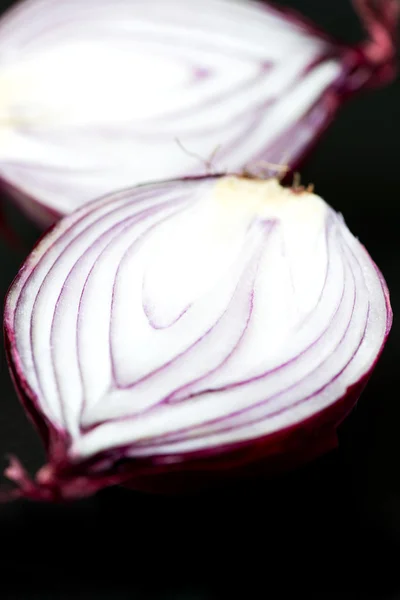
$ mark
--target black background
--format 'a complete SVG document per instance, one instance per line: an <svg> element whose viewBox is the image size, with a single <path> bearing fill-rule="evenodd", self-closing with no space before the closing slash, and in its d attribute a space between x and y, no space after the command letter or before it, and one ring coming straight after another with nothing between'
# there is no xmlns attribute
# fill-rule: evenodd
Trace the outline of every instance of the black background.
<svg viewBox="0 0 400 600"><path fill-rule="evenodd" d="M267 481L258 481L182 499L152 497L115 488L100 492L96 497L67 506L52 506L21 502L0 506L0 597L6 600L76 598L205 600L211 598L280 598L289 596L316 598L400 598L400 407L398 394L400 341L395 312L400 308L399 265L400 172L399 157L400 113L400 81L386 88L359 96L344 107L302 171L303 182L315 182L317 192L344 215L352 232L365 244L388 281L396 320L383 356L356 409L340 428L340 448L298 471ZM5 467L5 452L16 453L32 473L41 465L44 458L38 438L25 417L15 395L2 354L0 377L0 467ZM348 0L293 0L280 3L298 8L331 33L348 41L357 41L364 36ZM13 251L0 241L0 294L4 295L23 258L23 252ZM11 218L29 248L39 233L21 216L12 211Z"/></svg>

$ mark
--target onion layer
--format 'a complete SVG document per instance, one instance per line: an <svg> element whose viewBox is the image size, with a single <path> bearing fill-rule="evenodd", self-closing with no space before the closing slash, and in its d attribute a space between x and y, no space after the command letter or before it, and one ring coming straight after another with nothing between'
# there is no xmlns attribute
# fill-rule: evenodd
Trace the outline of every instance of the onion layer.
<svg viewBox="0 0 400 600"><path fill-rule="evenodd" d="M398 4L396 0L353 0L372 39L354 48L335 42L296 15L248 0L145 0L26 0L10 11L0 20L0 63L1 113L0 177L24 210L41 225L47 225L96 197L138 183L207 173L206 160L216 172L235 172L250 164L257 171L264 161L289 164L293 168L334 115L342 100L360 89L387 82L393 77Z"/></svg>
<svg viewBox="0 0 400 600"><path fill-rule="evenodd" d="M311 191L283 188L276 179L262 180L233 176L177 180L145 185L102 198L63 219L42 239L27 260L8 293L5 310L5 334L11 371L21 398L45 440L49 461L32 484L16 461L7 473L29 497L52 499L83 496L111 483L126 482L141 488L187 472L236 472L260 462L266 466L297 456L307 456L333 443L335 428L355 402L382 349L390 328L392 315L385 281L362 245L349 231L342 217Z"/></svg>

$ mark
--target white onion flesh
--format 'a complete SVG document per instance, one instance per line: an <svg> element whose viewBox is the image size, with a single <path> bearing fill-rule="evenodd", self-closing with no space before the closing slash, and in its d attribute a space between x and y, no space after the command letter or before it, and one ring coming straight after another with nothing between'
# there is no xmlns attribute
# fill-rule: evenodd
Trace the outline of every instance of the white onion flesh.
<svg viewBox="0 0 400 600"><path fill-rule="evenodd" d="M276 179L256 180L230 176L166 182L137 187L96 201L60 221L38 244L11 287L6 303L5 325L13 368L39 413L69 440L67 454L72 464L110 451L132 459L148 457L182 461L199 451L213 451L260 438L296 425L331 406L372 369L390 328L391 313L385 281L362 245L349 231L343 219L316 194L283 188Z"/></svg>
<svg viewBox="0 0 400 600"><path fill-rule="evenodd" d="M55 0L27 0L6 14L0 22L0 176L18 192L18 199L31 216L45 224L101 195L139 183L206 172L205 161L211 160L214 172L233 172L261 159L274 163L294 164L332 116L347 80L355 66L354 57L295 20L266 5L246 0ZM362 64L364 79L369 68Z"/></svg>

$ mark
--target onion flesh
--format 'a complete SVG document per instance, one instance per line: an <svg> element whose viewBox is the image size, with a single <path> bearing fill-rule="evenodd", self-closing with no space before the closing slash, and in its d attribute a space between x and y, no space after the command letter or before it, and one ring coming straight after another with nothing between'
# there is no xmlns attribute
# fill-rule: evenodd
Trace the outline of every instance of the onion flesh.
<svg viewBox="0 0 400 600"><path fill-rule="evenodd" d="M249 165L258 173L265 162L287 164L294 168L335 114L342 101L361 89L388 82L394 75L395 37L398 8L397 0L354 0L354 4L371 38L355 48L336 42L297 15L263 3L241 0L145 0L24 0L0 19L0 115L2 126L0 150L0 176L23 210L41 226L46 226L90 200L110 192L139 183L208 173L209 167L216 172L236 172Z"/></svg>
<svg viewBox="0 0 400 600"><path fill-rule="evenodd" d="M377 360L390 329L392 317L388 292L382 276L363 246L349 231L342 217L312 191L282 187L276 178L263 180L231 175L166 181L132 188L97 200L60 221L36 246L11 286L5 305L5 333L10 369L23 404L43 436L49 461L32 483L15 460L6 474L20 485L20 494L39 499L73 498L89 494L107 485L124 482L139 487L188 473L234 473L258 463L265 465L333 443L337 426L356 401Z"/></svg>

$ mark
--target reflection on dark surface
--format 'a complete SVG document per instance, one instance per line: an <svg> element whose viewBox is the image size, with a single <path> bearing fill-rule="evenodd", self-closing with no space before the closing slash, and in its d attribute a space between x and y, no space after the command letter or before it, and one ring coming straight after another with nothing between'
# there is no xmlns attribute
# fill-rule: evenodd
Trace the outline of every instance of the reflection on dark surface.
<svg viewBox="0 0 400 600"><path fill-rule="evenodd" d="M396 318L400 303L399 265L400 172L398 164L400 124L400 81L388 88L358 97L345 107L303 170L303 182L315 182L316 191L345 216L346 222L368 249L389 283L395 319L387 347L358 406L340 429L340 449L297 471L268 481L255 481L183 498L154 497L118 489L105 490L93 498L67 506L50 506L21 502L0 506L0 597L5 599L108 598L205 599L231 597L235 591L244 599L256 597L285 597L288 589L297 596L321 598L400 598L400 406L397 388L400 337ZM0 457L11 451L19 456L32 473L41 465L44 457L37 437L17 402L2 354L1 364ZM347 0L294 0L280 3L296 6L330 31L352 42L362 35ZM24 256L23 251L14 251L0 242L2 298ZM39 234L22 216L11 210L13 222L29 248Z"/></svg>

